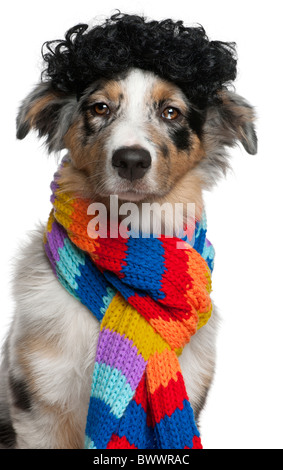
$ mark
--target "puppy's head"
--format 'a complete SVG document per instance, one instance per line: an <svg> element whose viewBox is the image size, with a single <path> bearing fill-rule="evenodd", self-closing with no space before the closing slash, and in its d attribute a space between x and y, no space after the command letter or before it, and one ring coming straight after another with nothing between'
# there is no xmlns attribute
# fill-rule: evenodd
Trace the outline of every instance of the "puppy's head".
<svg viewBox="0 0 283 470"><path fill-rule="evenodd" d="M22 104L17 121L17 135L20 139L25 137L31 128L37 129L40 136L45 136L49 151L68 150L72 164L66 171L64 178L66 188L94 200L116 194L123 201L193 202L201 209L201 190L211 185L227 167L226 148L241 142L248 154L256 153L257 141L254 129L254 110L243 98L228 90L228 84L236 77L236 59L233 45L208 40L202 28L185 28L181 22L146 22L143 18L117 14L104 24L87 31L84 25L69 30L63 42L47 43L48 53L43 56L48 63L46 74L47 79L38 85Z"/></svg>

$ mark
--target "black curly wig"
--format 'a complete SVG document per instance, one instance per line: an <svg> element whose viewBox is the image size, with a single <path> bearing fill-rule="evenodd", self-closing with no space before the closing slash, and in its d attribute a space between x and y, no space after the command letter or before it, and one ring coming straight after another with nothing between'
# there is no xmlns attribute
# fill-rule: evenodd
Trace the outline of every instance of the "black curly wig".
<svg viewBox="0 0 283 470"><path fill-rule="evenodd" d="M44 44L42 55L47 64L42 76L43 81L50 81L54 90L69 93L75 93L79 97L92 82L100 78L111 78L133 67L151 71L161 77L178 85L192 103L201 108L217 99L217 92L231 83L236 77L236 67L237 63L234 43L227 43L209 40L202 26L194 27L185 27L182 21L174 21L170 19L160 21L148 21L142 16L123 14L119 12L113 15L102 24L89 29L87 24L79 24L68 30L64 40L49 41Z"/></svg>

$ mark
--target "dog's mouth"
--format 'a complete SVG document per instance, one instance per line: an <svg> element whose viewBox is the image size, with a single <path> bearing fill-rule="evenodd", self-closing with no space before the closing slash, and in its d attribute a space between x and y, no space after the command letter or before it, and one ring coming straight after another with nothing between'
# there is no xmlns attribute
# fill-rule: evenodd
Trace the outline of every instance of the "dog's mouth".
<svg viewBox="0 0 283 470"><path fill-rule="evenodd" d="M153 196L152 192L145 191L127 190L123 190L121 191L116 189L112 189L114 190L106 193L100 194L100 196L105 197L113 196L117 196L119 200L127 202L140 202L148 199L148 198Z"/></svg>
<svg viewBox="0 0 283 470"><path fill-rule="evenodd" d="M146 198L149 195L146 193L134 191L123 191L116 193L116 194L120 200L134 202L139 202Z"/></svg>
<svg viewBox="0 0 283 470"><path fill-rule="evenodd" d="M100 192L101 196L108 197L112 195L116 195L121 201L138 202L145 200L149 198L156 197L160 191L159 191L156 182L151 182L150 184L146 181L139 180L134 182L119 181L108 180L108 185L103 186L104 191Z"/></svg>

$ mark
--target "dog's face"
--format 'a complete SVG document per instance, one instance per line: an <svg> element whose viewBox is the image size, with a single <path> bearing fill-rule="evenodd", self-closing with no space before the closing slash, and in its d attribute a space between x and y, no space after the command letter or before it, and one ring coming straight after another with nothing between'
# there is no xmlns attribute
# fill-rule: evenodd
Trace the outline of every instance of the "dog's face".
<svg viewBox="0 0 283 470"><path fill-rule="evenodd" d="M181 177L201 159L204 153L200 140L191 125L192 107L179 88L149 72L133 69L122 78L94 83L82 98L74 120L64 139L66 146L70 151L75 167L84 172L93 195L108 196L116 193L120 199L138 201L149 197L154 198L166 195Z"/></svg>
<svg viewBox="0 0 283 470"><path fill-rule="evenodd" d="M78 100L76 96L52 91L48 83L39 85L24 101L18 117L18 137L23 138L32 127L38 129L40 136L47 136L47 143L50 150L68 149L72 164L65 176L65 187L94 200L116 194L122 201L146 201L192 202L201 204L201 190L211 184L221 170L225 170L227 163L225 148L240 141L249 153L256 153L256 138L253 126L254 115L252 107L242 98L226 90L219 92L219 103L200 111L190 103L180 88L152 73L138 69L131 69L122 75L109 80L95 81Z"/></svg>

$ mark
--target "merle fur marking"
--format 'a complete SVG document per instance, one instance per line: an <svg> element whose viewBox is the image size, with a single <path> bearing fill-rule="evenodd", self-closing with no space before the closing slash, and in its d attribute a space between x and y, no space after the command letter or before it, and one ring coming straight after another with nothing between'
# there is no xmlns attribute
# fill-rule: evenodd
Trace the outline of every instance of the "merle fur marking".
<svg viewBox="0 0 283 470"><path fill-rule="evenodd" d="M2 411L0 408L0 449L3 448L7 449L12 448L14 448L16 444L16 434L9 416L4 409Z"/></svg>
<svg viewBox="0 0 283 470"><path fill-rule="evenodd" d="M28 411L30 410L32 405L32 401L31 396L26 383L22 380L16 378L11 375L9 378L9 381L10 389L12 393L14 405L21 409L23 411Z"/></svg>
<svg viewBox="0 0 283 470"><path fill-rule="evenodd" d="M169 132L172 139L176 147L180 150L188 150L190 145L190 133L188 128L181 126L183 127L174 128L172 127Z"/></svg>
<svg viewBox="0 0 283 470"><path fill-rule="evenodd" d="M168 158L169 154L169 150L166 144L164 143L160 145L160 148L161 152L164 157L164 158Z"/></svg>

